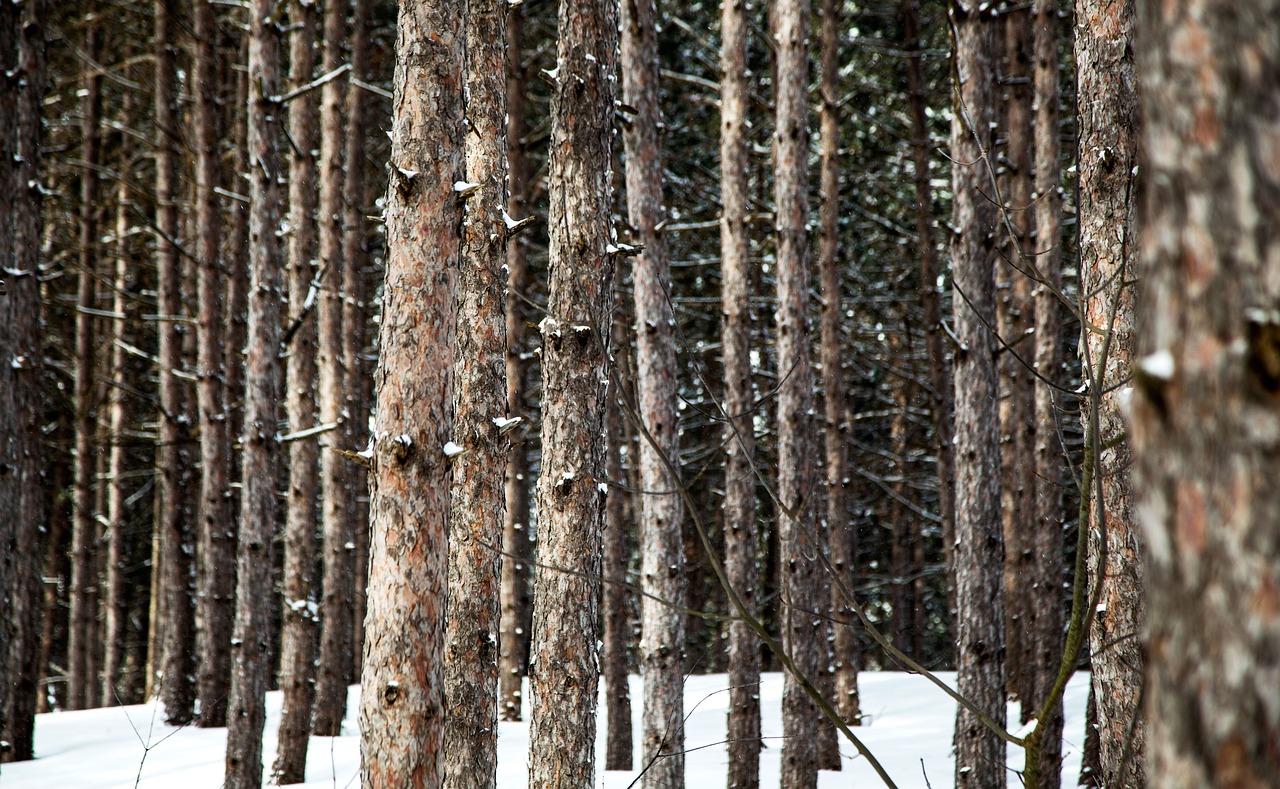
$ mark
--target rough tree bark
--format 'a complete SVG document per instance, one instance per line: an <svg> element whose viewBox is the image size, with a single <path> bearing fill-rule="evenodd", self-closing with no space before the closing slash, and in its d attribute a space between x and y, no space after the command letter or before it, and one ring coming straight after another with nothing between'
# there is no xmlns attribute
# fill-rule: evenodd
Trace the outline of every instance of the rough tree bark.
<svg viewBox="0 0 1280 789"><path fill-rule="evenodd" d="M754 455L753 396L750 349L751 323L751 275L746 220L748 210L747 77L748 7L746 1L721 3L721 98L720 142L722 215L720 225L722 300L722 349L725 383L726 449L724 525L726 575L750 613L755 612L758 582ZM760 654L757 636L744 621L736 620L728 625L727 652L730 690L727 728L728 750L728 788L733 789L756 789L759 785L760 720L759 688Z"/></svg>
<svg viewBox="0 0 1280 789"><path fill-rule="evenodd" d="M812 466L813 402L809 317L809 270L807 246L808 198L808 56L809 0L775 0L772 11L773 34L775 38L777 79L775 92L774 191L777 254L777 359L780 381L777 407L779 534L782 555L781 612L782 643L799 670L813 681L824 667L825 626L816 614L819 565L813 554L821 550L815 529L818 483ZM798 789L817 786L818 712L796 677L788 673L784 682L781 784Z"/></svg>
<svg viewBox="0 0 1280 789"><path fill-rule="evenodd" d="M1005 720L1003 545L1000 512L1000 461L995 344L990 328L996 320L994 269L996 255L997 213L989 199L991 130L994 112L995 69L998 57L996 16L986 4L952 0L950 10L955 50L955 110L951 134L953 205L953 226L958 229L951 246L954 287L954 324L958 342L954 370L956 478L955 538L957 683L959 692L1001 727ZM957 788L989 789L1005 785L1004 742L966 708L959 709L955 726Z"/></svg>
<svg viewBox="0 0 1280 789"><path fill-rule="evenodd" d="M369 788L415 786L431 789L442 785L445 699L443 673L451 458L457 454L453 440L453 396L457 274L462 255L463 201L465 197L464 19L460 4L449 0L401 0L398 16L390 181L386 213L388 252L380 341L381 357L376 377L377 407L372 458L370 557L365 652L361 685L362 781Z"/></svg>
<svg viewBox="0 0 1280 789"><path fill-rule="evenodd" d="M1039 714L1058 677L1064 646L1063 564L1064 560L1062 456L1054 388L1026 374L1034 387L1034 474L1029 486L1034 491L1030 553L1029 619L1024 630L1030 637L1030 697L1023 701L1023 719ZM1035 194L1035 252L1024 266L1041 280L1034 288L1035 332L1034 360L1036 373L1051 382L1061 381L1060 320L1061 251L1059 110L1058 15L1059 0L1035 0L1033 82ZM1057 789L1061 780L1063 709L1059 702L1047 719L1041 718L1039 789Z"/></svg>
<svg viewBox="0 0 1280 789"><path fill-rule="evenodd" d="M522 715L522 679L524 675L531 615L528 563L530 544L528 529L530 508L528 447L526 441L514 441L506 461L505 510L502 544L505 560L502 565L499 676L499 695L502 719L509 721L520 720ZM506 76L507 80L507 104L508 214L518 220L525 219L529 178L523 139L526 132L526 91L522 49L523 5L508 11L506 30L507 44ZM526 245L519 236L507 245L508 286L506 300L507 351L506 356L507 404L509 416L525 418L526 363L524 359L527 315L525 300L530 280L526 260Z"/></svg>
<svg viewBox="0 0 1280 789"><path fill-rule="evenodd" d="M6 77L17 70L20 53L18 40L20 9L14 4L0 8L0 73L7 75L0 82L0 267L0 316L6 320L0 327L0 359L16 359L18 351L17 342L20 327L25 323L10 309L8 279L21 272L15 267L10 271L11 261L16 263L16 224L21 191L18 182L18 109L20 98L19 82ZM22 383L17 380L21 365L15 365L13 374L0 368L5 386L0 391L0 506L7 512L20 512L20 492L17 473L21 448L22 420L28 416L18 410L17 392ZM17 520L6 517L0 523L0 600L7 609L18 593L18 570L15 553L17 534ZM12 669L11 647L15 634L13 624L7 618L0 622L0 669L4 670L0 684L0 736L8 733L13 697L17 690L9 673ZM8 740L0 744L0 759L8 760Z"/></svg>
<svg viewBox="0 0 1280 789"><path fill-rule="evenodd" d="M1110 448L1096 457L1098 489L1081 493L1094 498L1088 554L1091 590L1102 577L1101 597L1090 634L1092 683L1096 702L1102 786L1142 786L1145 781L1145 726L1140 717L1145 655L1139 635L1145 621L1141 536L1135 525L1129 470L1132 462L1126 417L1120 410L1121 390L1131 371L1137 243L1137 80L1134 63L1134 0L1077 0L1075 48L1078 96L1088 98L1078 102L1079 232L1081 292L1088 295L1084 305L1088 330L1082 334L1087 351L1085 376L1092 376L1098 401L1096 445ZM1101 541L1103 523L1105 517L1106 550Z"/></svg>
<svg viewBox="0 0 1280 789"><path fill-rule="evenodd" d="M8 85L15 88L12 131L4 139L13 141L13 188L5 197L15 199L12 212L6 204L4 214L12 218L12 252L0 274L7 291L0 299L1 357L11 361L0 368L0 385L12 399L6 414L15 420L0 429L0 508L13 515L12 548L5 551L11 576L0 588L7 597L8 649L0 649L5 679L0 694L0 739L10 744L0 752L0 762L34 758L34 720L42 671L39 638L43 614L42 564L45 489L41 477L42 442L39 419L34 416L41 407L39 383L43 367L38 272L41 234L41 116L45 89L48 0L36 0L16 8L15 63L7 63Z"/></svg>
<svg viewBox="0 0 1280 789"><path fill-rule="evenodd" d="M273 541L276 512L275 498L280 449L276 434L280 385L280 302L282 297L281 250L277 234L279 197L277 140L282 136L279 114L284 110L274 98L280 92L280 29L275 0L254 0L249 10L247 141L250 181L248 322L242 450L240 532L237 550L237 600L232 642L233 672L228 713L226 784L227 789L258 789L263 776L262 735L265 718L264 696L271 678L271 655L274 636L272 609L277 603L272 589Z"/></svg>
<svg viewBox="0 0 1280 789"><path fill-rule="evenodd" d="M831 565L843 579L852 579L856 564L857 535L849 514L846 494L848 467L846 405L840 321L843 314L839 270L839 218L840 214L839 169L839 8L836 0L823 0L821 28L821 135L820 186L822 198L818 255L822 298L820 313L820 356L823 372L824 436L826 515ZM857 679L859 655L854 612L837 587L832 583L834 693L842 720L857 726L861 717ZM841 769L835 727L829 727L829 747L834 751L835 761L823 764L824 769ZM851 589L853 584L845 580L845 587Z"/></svg>
<svg viewBox="0 0 1280 789"><path fill-rule="evenodd" d="M338 427L326 437L329 449L351 437L350 415L344 410L347 383L343 355L343 281L346 263L343 254L344 127L344 80L335 79L325 84L321 91L318 229L319 268L317 272L318 378L319 423ZM323 535L323 565L320 637L312 732L318 736L339 736L347 704L347 687L351 669L354 526L351 515L349 462L332 450L321 454L321 528ZM324 42L322 72L329 75L342 65L348 8L348 0L327 0L324 5Z"/></svg>
<svg viewBox="0 0 1280 789"><path fill-rule="evenodd" d="M597 642L605 478L604 419L612 294L613 250L610 225L612 145L618 17L617 0L586 0L560 5L556 77L551 106L549 247L551 264L546 318L542 319L542 468L538 484L539 538L530 662L532 717L530 740L530 789L588 789L594 785L598 673Z"/></svg>
<svg viewBox="0 0 1280 789"><path fill-rule="evenodd" d="M1138 3L1141 35L1136 40L1143 124L1142 303L1148 306L1141 322L1132 419L1135 480L1145 550L1149 629L1147 707L1149 726L1149 785L1165 787L1260 787L1273 785L1280 770L1280 712L1275 703L1275 678L1280 670L1280 541L1275 527L1280 511L1280 273L1280 242L1274 222L1280 203L1280 2L1210 0L1193 4Z"/></svg>
<svg viewBox="0 0 1280 789"><path fill-rule="evenodd" d="M640 539L642 636L639 655L644 682L642 724L642 787L678 789L684 785L683 670L685 647L685 591L682 510L675 479L665 464L678 462L676 391L675 319L671 307L671 284L666 242L659 226L664 222L663 167L659 129L662 123L657 42L659 18L656 0L628 0L621 4L621 69L624 103L636 111L624 129L626 193L629 222L642 249L633 264L636 359L637 416L650 437L639 440L638 530Z"/></svg>
<svg viewBox="0 0 1280 789"><path fill-rule="evenodd" d="M303 782L314 698L316 618L313 573L316 540L319 448L315 439L294 440L288 447L288 479L285 508L279 684L283 695L276 760L272 768L272 782L280 785ZM292 99L286 106L291 153L288 160L288 232L286 271L287 307L285 410L289 432L303 431L316 425L317 409L316 384L318 341L314 311L317 243L317 165L314 153L317 142L317 92L310 91ZM314 74L318 9L312 0L294 0L289 3L289 89L294 90L309 84Z"/></svg>
<svg viewBox="0 0 1280 789"><path fill-rule="evenodd" d="M225 385L224 274L220 253L222 217L215 189L221 182L219 157L221 136L217 55L217 32L213 5L198 2L193 9L194 31L193 77L195 100L194 146L196 157L196 226L195 253L198 264L198 398L202 473L196 599L201 628L198 682L200 704L199 727L226 726L226 701L230 679L230 637L234 614L234 543L235 525L230 504L230 446Z"/></svg>
<svg viewBox="0 0 1280 789"><path fill-rule="evenodd" d="M508 227L504 219L507 204L505 24L507 0L469 0L466 23L466 103L465 182L478 185L466 202L457 301L457 333L454 370L455 440L466 451L454 461L450 507L448 581L450 594L445 634L444 673L446 703L444 781L449 789L487 789L497 786L498 687L501 557L500 551L505 512L504 462L507 455L506 317L504 313Z"/></svg>
<svg viewBox="0 0 1280 789"><path fill-rule="evenodd" d="M606 453L606 474L609 486L607 496L603 556L603 607L602 669L607 708L606 770L632 770L634 761L631 702L628 675L628 650L632 629L628 608L628 572L630 553L628 503L621 448L627 444L629 434L623 422L619 400L622 392L615 390L608 395L605 419ZM614 311L613 338L615 343L614 364L619 371L631 370L622 340L626 335L627 311L620 307Z"/></svg>
<svg viewBox="0 0 1280 789"><path fill-rule="evenodd" d="M97 679L93 660L95 637L95 612L90 588L96 585L94 533L93 488L96 469L94 438L96 423L93 399L95 354L94 318L90 311L95 308L99 197L97 171L101 148L99 129L101 106L101 75L91 69L85 73L81 95L81 159L85 164L80 176L79 235L79 275L75 324L75 446L71 578L68 646L68 684L66 709L75 710L95 706ZM92 60L98 59L100 40L97 25L91 23L86 26L85 51Z"/></svg>

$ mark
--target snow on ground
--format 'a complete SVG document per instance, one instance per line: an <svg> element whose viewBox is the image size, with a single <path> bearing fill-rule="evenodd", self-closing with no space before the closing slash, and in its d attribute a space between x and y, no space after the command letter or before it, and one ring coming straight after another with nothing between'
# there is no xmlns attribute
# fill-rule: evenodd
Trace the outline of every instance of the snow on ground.
<svg viewBox="0 0 1280 789"><path fill-rule="evenodd" d="M138 786L148 789L215 789L222 784L226 730L165 727L154 704L40 715L36 725L36 761L0 766L0 785L7 789L88 789ZM924 678L896 672L865 672L859 676L863 710L870 722L856 731L902 789L942 789L953 785L951 745L955 703ZM696 789L723 787L726 775L725 720L728 699L726 675L690 676L686 686L687 783ZM358 787L358 738L354 722L358 708L358 686L350 688L348 715L341 738L312 737L307 765L308 788ZM766 674L762 684L764 750L761 764L763 789L779 786L781 674ZM1080 768L1088 674L1077 674L1067 688L1064 785L1074 787ZM525 789L529 726L527 721L499 724L499 788ZM881 785L870 766L849 743L842 741L843 771L820 773L820 787L871 787ZM281 694L268 693L264 747L266 772L274 760ZM629 787L637 772L597 772L597 786L615 789ZM639 759L641 681L631 677L637 762ZM1022 750L1010 747L1009 768L1021 767ZM597 753L604 756L603 720ZM942 680L954 684L954 673L940 673ZM1016 719L1016 705L1010 705L1010 720Z"/></svg>

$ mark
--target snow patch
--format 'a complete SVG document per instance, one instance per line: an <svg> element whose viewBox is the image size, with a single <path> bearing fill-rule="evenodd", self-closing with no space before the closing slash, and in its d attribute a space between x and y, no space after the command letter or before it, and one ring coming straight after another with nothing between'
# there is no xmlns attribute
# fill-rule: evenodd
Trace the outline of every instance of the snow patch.
<svg viewBox="0 0 1280 789"><path fill-rule="evenodd" d="M1172 353L1167 349L1160 349L1142 358L1139 363L1139 367L1142 372L1151 378L1162 381L1170 381L1175 374L1176 366Z"/></svg>
<svg viewBox="0 0 1280 789"><path fill-rule="evenodd" d="M452 441L448 441L443 448L443 452L447 458L452 458L464 452L464 448L458 444Z"/></svg>

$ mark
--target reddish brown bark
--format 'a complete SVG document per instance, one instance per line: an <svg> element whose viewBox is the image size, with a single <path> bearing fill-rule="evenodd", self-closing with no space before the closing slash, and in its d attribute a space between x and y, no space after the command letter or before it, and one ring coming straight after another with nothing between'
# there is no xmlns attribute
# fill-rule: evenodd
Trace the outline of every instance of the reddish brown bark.
<svg viewBox="0 0 1280 789"><path fill-rule="evenodd" d="M453 185L464 181L464 21L458 3L408 0L400 4L397 33L390 183L386 211L388 253L380 338L381 358L376 376L377 406L372 462L370 553L365 652L361 685L362 781L368 787L439 787L443 782L445 605L447 592L449 496L454 450L453 408L457 275L461 259L464 192Z"/></svg>
<svg viewBox="0 0 1280 789"><path fill-rule="evenodd" d="M608 729L606 743L605 770L633 770L632 708L629 687L629 645L632 629L628 608L628 573L630 553L629 538L628 496L622 461L622 447L627 444L629 434L624 425L619 402L619 391L610 391L606 406L605 431L607 444L606 473L609 483L607 496L603 556L603 600L602 677L605 684ZM617 348L613 357L619 370L629 370L628 353L622 340L626 335L626 309L615 309L613 335Z"/></svg>

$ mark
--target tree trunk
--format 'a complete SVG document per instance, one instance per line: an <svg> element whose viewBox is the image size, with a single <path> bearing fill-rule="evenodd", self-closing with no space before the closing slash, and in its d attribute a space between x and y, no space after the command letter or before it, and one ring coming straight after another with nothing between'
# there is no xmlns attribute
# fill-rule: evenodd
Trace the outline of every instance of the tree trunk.
<svg viewBox="0 0 1280 789"><path fill-rule="evenodd" d="M272 769L272 782L280 784L303 782L315 686L316 603L313 576L316 540L319 448L314 439L294 440L288 447L288 486L286 494L279 682L283 695L276 760ZM314 152L317 142L317 93L311 90L287 103L288 129L292 152L289 158L287 278L288 318L284 342L287 349L285 405L289 433L307 429L316 425L317 330L314 316L317 242L317 170ZM309 0L289 2L289 87L294 90L308 84L314 75L318 7Z"/></svg>
<svg viewBox="0 0 1280 789"><path fill-rule="evenodd" d="M274 0L254 0L249 10L249 31L247 135L250 181L249 246L249 315L246 363L240 532L237 553L237 599L232 645L234 668L229 702L226 765L227 789L258 789L262 779L262 734L265 721L264 696L271 678L271 655L274 632L272 609L277 603L272 588L276 486L280 449L276 434L280 389L280 302L282 297L281 256L278 235L278 140L281 107L273 99L280 91L280 35Z"/></svg>
<svg viewBox="0 0 1280 789"><path fill-rule="evenodd" d="M230 476L237 486L231 489L229 498L233 521L238 520L242 497L238 489L243 482L239 477L243 464L240 440L243 434L244 401L246 396L245 377L249 275L249 207L245 202L234 200L229 203L228 229L226 244L227 277L225 299L226 353L226 385ZM228 69L234 79L234 100L232 113L233 153L230 180L242 189L248 184L249 173L247 117L249 97L247 70L248 36L243 34L240 38L238 68ZM231 589L235 589L235 563L233 559L229 570ZM227 548L230 552L237 553L237 538L234 534ZM234 599L229 603L234 621Z"/></svg>
<svg viewBox="0 0 1280 789"><path fill-rule="evenodd" d="M444 776L449 789L484 789L497 786L498 683L501 558L499 551L505 514L504 462L509 450L503 419L507 417L505 289L508 230L504 217L507 205L505 24L507 0L468 0L466 27L466 115L470 128L465 145L466 181L480 186L466 202L458 292L458 326L454 373L455 439L466 451L454 460L451 496L448 581L450 589L444 659L446 707Z"/></svg>
<svg viewBox="0 0 1280 789"><path fill-rule="evenodd" d="M1257 0L1248 3L1140 4L1143 36L1136 39L1143 117L1142 296L1148 311L1139 342L1132 424L1136 482L1145 540L1149 612L1147 699L1150 785L1165 787L1262 787L1274 784L1280 772L1280 714L1275 707L1275 677L1280 664L1275 638L1280 620L1277 520L1280 516L1280 313L1280 245L1273 219L1280 210L1280 81L1280 2ZM1124 158L1109 163L1129 169Z"/></svg>
<svg viewBox="0 0 1280 789"><path fill-rule="evenodd" d="M1091 631L1091 675L1097 707L1101 774L1098 778L1103 786L1142 786L1145 781L1145 727L1139 710L1145 657L1139 634L1145 625L1141 537L1135 524L1129 471L1131 459L1127 419L1120 409L1121 390L1131 371L1137 243L1136 230L1137 133L1138 103L1134 56L1134 1L1077 0L1075 48L1078 96L1088 98L1078 102L1079 234L1081 292L1088 295L1084 314L1091 330L1084 332L1087 354L1084 373L1097 400L1097 445L1111 448L1097 456L1097 489L1080 493L1092 499L1088 564L1091 591L1102 577L1101 595ZM1106 544L1100 542L1105 517Z"/></svg>
<svg viewBox="0 0 1280 789"><path fill-rule="evenodd" d="M751 274L746 222L748 207L747 47L748 21L745 3L724 2L721 8L721 102L720 143L722 212L720 230L722 301L722 352L725 383L723 408L726 416L724 531L726 576L750 614L755 613L758 587L754 453L753 394L751 368ZM727 625L727 652L729 678L728 747L728 788L733 789L757 789L759 785L760 721L760 651L758 637L743 620L734 620Z"/></svg>
<svg viewBox="0 0 1280 789"><path fill-rule="evenodd" d="M352 89L346 95L346 170L342 259L344 263L341 289L344 297L342 319L345 411L348 415L346 438L348 445L358 449L366 446L369 436L367 412L368 377L361 355L365 343L366 329L364 269L368 257L366 249L368 190L366 176L364 140L367 132L364 89ZM368 500L358 494L369 489L366 471L360 464L347 467L348 517L353 526L352 575L345 580L353 591L351 607L351 671L347 681L358 681L362 672L368 560L369 513ZM370 76L370 0L353 0L351 33L351 79L369 80Z"/></svg>
<svg viewBox="0 0 1280 789"><path fill-rule="evenodd" d="M657 9L655 0L628 0L622 4L621 67L624 103L636 111L624 130L626 189L629 222L643 251L635 258L633 271L636 348L636 408L642 434L639 447L639 520L642 602L642 636L639 655L644 681L642 724L642 787L649 789L678 789L684 786L683 673L685 646L685 589L681 502L676 491L677 480L667 469L666 463L678 464L676 393L675 320L671 307L671 280L665 239L659 228L665 217L662 186L664 175L659 132L663 120L658 90Z"/></svg>
<svg viewBox="0 0 1280 789"><path fill-rule="evenodd" d="M191 578L193 468L190 399L180 375L184 369L180 320L183 314L181 263L179 243L178 145L179 128L176 39L178 6L175 0L155 0L156 251L159 274L159 370L161 410L157 458L160 505L158 528L160 554L152 572L159 573L158 590L165 598L157 639L161 672L159 695L165 706L166 720L173 726L192 721L196 691L194 671L195 626Z"/></svg>
<svg viewBox="0 0 1280 789"><path fill-rule="evenodd" d="M606 403L605 430L607 445L606 473L609 486L606 502L603 567L603 678L606 688L608 730L606 744L605 770L632 770L634 761L631 702L628 675L628 650L632 628L628 608L628 572L630 553L627 485L622 460L622 448L628 441L629 432L625 430L619 403L620 391L612 391ZM620 371L630 370L625 358L629 352L620 339L626 335L625 309L620 307L614 314L615 363Z"/></svg>
<svg viewBox="0 0 1280 789"><path fill-rule="evenodd" d="M528 525L530 521L528 444L520 439L510 448L506 465L501 594L501 623L499 669L499 695L502 720L516 721L521 719L522 687L531 621L528 558L531 552ZM526 128L526 92L521 43L524 11L522 6L510 8L506 24L507 47L507 104L508 214L518 220L524 219L527 211L529 176L524 147ZM526 243L518 236L507 244L508 286L506 300L507 352L506 357L507 404L509 416L525 418L526 365L524 359L527 315L525 300L530 281L526 259Z"/></svg>
<svg viewBox="0 0 1280 789"><path fill-rule="evenodd" d="M1042 279L1035 289L1035 369L1039 376L1056 383L1062 380L1060 343L1061 235L1061 174L1059 134L1058 0L1037 0L1034 9L1034 77L1035 241L1034 255L1026 265ZM1023 704L1023 718L1039 714L1057 679L1064 649L1063 564L1064 560L1062 455L1055 390L1045 382L1032 380L1034 387L1034 477L1030 485L1034 492L1034 515L1031 545L1030 620L1024 630L1031 637L1032 694ZM1058 789L1061 780L1063 707L1058 702L1047 719L1041 718L1039 789Z"/></svg>
<svg viewBox="0 0 1280 789"><path fill-rule="evenodd" d="M780 380L777 417L778 457L779 535L783 561L781 628L783 645L794 661L798 671L815 681L822 668L825 629L817 613L818 561L810 557L819 550L815 528L817 482L812 465L813 401L810 350L807 243L808 201L808 107L807 103L809 3L805 0L774 0L772 21L777 48L776 125L774 140L774 191L777 241L777 355ZM783 715L782 785L799 789L816 787L818 748L818 712L797 678L789 673L784 680Z"/></svg>
<svg viewBox="0 0 1280 789"><path fill-rule="evenodd" d="M1005 65L1001 80L1004 86L1005 169L1001 172L1004 197L1003 211L1013 235L1006 235L1003 220L998 232L1006 246L997 265L999 332L1011 349L999 351L1001 462L1001 511L1005 548L1005 591L1006 681L1009 695L1021 699L1023 722L1031 716L1036 705L1033 612L1034 484L1028 473L1034 462L1034 388L1030 364L1034 357L1034 306L1029 265L1036 208L1032 206L1033 164L1031 57L1032 19L1028 5L1016 5L1003 13Z"/></svg>
<svg viewBox="0 0 1280 789"><path fill-rule="evenodd" d="M20 9L12 4L0 9L0 71L7 75L0 83L0 261L7 264L16 257L16 225L20 202L18 144L18 110L21 94L18 81L6 78L17 71L20 57L19 41ZM0 506L5 513L20 512L20 491L17 475L22 433L21 424L28 415L20 412L17 398L19 365L13 373L0 369L5 385L0 391ZM7 618L0 622L0 667L3 671L0 689L0 760L9 761L8 735L16 688L10 673L12 669L11 646L16 634L14 626ZM17 545L17 520L7 517L0 521L0 544L6 548L0 556L0 598L7 602L17 593L19 585L16 557L9 547ZM17 359L17 340L23 321L9 309L8 278L12 275L6 269L3 274L4 285L0 295L0 316L5 320L0 326L0 359Z"/></svg>
<svg viewBox="0 0 1280 789"><path fill-rule="evenodd" d="M221 182L219 157L221 136L219 97L220 80L217 59L217 28L212 4L198 3L194 8L195 47L193 70L195 102L194 137L196 181L196 228L195 253L198 264L198 397L202 467L197 606L201 627L198 684L201 728L226 726L226 700L230 682L230 639L234 613L234 536L236 527L230 507L230 446L225 371L224 270L220 253L222 217L215 189Z"/></svg>
<svg viewBox="0 0 1280 789"><path fill-rule="evenodd" d="M831 562L848 590L854 588L851 582L856 566L856 535L848 514L846 491L848 480L846 403L840 321L843 314L839 261L839 224L840 208L839 175L839 9L836 0L823 0L821 35L821 200L819 266L823 301L820 309L821 357L823 376L825 483L827 496L826 517ZM854 612L837 587L832 583L834 693L841 719L856 726L861 718L857 679L858 651ZM824 744L835 760L824 759L823 769L841 770L836 728L824 727Z"/></svg>
<svg viewBox="0 0 1280 789"><path fill-rule="evenodd" d="M952 0L950 12L955 39L956 106L951 135L954 203L952 253L954 285L954 324L959 346L955 361L956 540L957 690L1001 727L1005 720L1003 545L1000 512L1000 462L995 345L990 329L996 318L994 273L997 214L989 200L991 128L993 117L997 43L995 19L979 3ZM966 708L958 710L955 734L957 788L991 789L1005 785L1005 743Z"/></svg>
<svg viewBox="0 0 1280 789"><path fill-rule="evenodd" d="M41 236L40 139L46 68L45 37L49 6L47 0L36 0L18 8L15 48L17 62L4 68L14 76L7 83L15 88L12 135L4 137L13 144L13 211L6 206L4 213L12 218L12 268L3 274L8 293L0 299L0 332L4 337L0 357L12 360L0 369L1 386L12 399L5 414L15 420L0 429L0 461L5 473L0 473L0 508L14 515L12 538L17 549L7 554L11 575L0 588L11 597L6 620L12 623L7 650L0 648L5 678L0 694L0 739L10 744L0 755L0 762L33 759L34 719L40 689L38 684L45 667L38 659L42 651L39 638L43 612L42 565L44 544L45 487L41 475L42 440L41 421L36 415L42 407L39 383L43 367L38 272Z"/></svg>
<svg viewBox="0 0 1280 789"><path fill-rule="evenodd" d="M612 146L618 16L615 0L589 0L560 6L556 77L551 106L549 250L550 262L547 317L542 320L542 467L538 484L539 540L530 664L532 703L530 789L588 789L595 784L595 736L598 677L597 642L605 494L598 487L605 484L604 420L614 251L610 231Z"/></svg>
<svg viewBox="0 0 1280 789"><path fill-rule="evenodd" d="M320 424L338 426L326 439L328 448L353 443L350 415L344 412L347 382L343 354L343 280L347 263L343 255L343 188L344 82L336 78L321 89L320 130L319 258L317 322L318 326L318 391ZM321 454L323 569L319 658L314 703L314 733L318 736L339 736L347 704L347 688L351 670L354 527L351 517L349 462L332 450ZM328 0L324 6L324 48L322 72L328 75L341 66L349 3L345 0Z"/></svg>
<svg viewBox="0 0 1280 789"><path fill-rule="evenodd" d="M954 586L954 496L953 389L942 334L943 330L938 281L939 276L933 225L934 221L930 180L930 153L932 149L926 117L927 98L924 86L918 0L902 0L903 48L909 55L906 61L912 136L911 142L915 205L916 248L919 259L919 293L923 315L926 348L929 362L931 412L938 483L939 512L942 524L943 553L947 569L947 587Z"/></svg>
<svg viewBox="0 0 1280 789"><path fill-rule="evenodd" d="M451 459L456 456L453 429L454 337L457 314L456 279L462 255L463 202L466 198L464 159L464 19L459 3L405 0L400 5L397 34L390 183L386 211L388 254L381 329L370 510L372 514L365 652L361 687L362 781L368 787L439 787L443 781L445 616Z"/></svg>
<svg viewBox="0 0 1280 789"><path fill-rule="evenodd" d="M68 692L65 707L71 711L90 707L91 686L98 682L93 670L93 630L96 613L93 608L91 587L95 586L93 487L96 469L94 390L94 316L88 311L95 308L99 197L98 179L95 168L99 163L101 145L99 130L101 103L101 75L86 71L81 99L81 158L85 165L80 174L79 278L75 324L75 457L69 640L68 645ZM86 27L85 52L95 61L100 49L98 28L91 24Z"/></svg>

